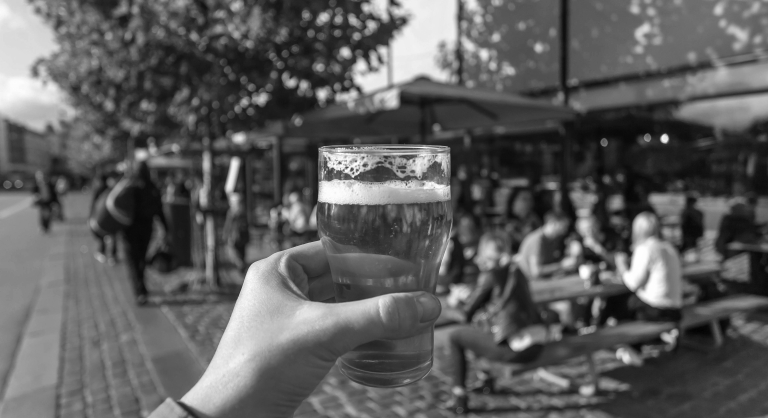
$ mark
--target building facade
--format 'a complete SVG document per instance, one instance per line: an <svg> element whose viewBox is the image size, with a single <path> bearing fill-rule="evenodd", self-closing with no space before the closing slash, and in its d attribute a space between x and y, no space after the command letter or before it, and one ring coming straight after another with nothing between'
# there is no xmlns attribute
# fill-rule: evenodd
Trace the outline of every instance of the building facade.
<svg viewBox="0 0 768 418"><path fill-rule="evenodd" d="M22 125L0 116L0 177L18 176L27 177L33 176L36 171L41 170L47 171L50 167L50 149L47 137Z"/></svg>

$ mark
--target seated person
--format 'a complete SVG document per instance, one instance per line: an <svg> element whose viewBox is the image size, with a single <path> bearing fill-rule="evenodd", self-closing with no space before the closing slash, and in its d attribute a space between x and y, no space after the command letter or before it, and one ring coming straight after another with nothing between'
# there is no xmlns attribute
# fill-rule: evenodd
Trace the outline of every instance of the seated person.
<svg viewBox="0 0 768 418"><path fill-rule="evenodd" d="M508 207L507 220L505 228L511 239L511 244L512 252L516 253L525 237L533 231L541 226L541 221L534 211L534 197L532 191L526 188L515 189L510 198Z"/></svg>
<svg viewBox="0 0 768 418"><path fill-rule="evenodd" d="M613 231L604 227L596 216L591 215L577 221L576 228L581 246L581 257L584 262L596 264L605 262L609 265L613 266L614 253L621 248L620 237Z"/></svg>
<svg viewBox="0 0 768 418"><path fill-rule="evenodd" d="M444 255L440 265L437 286L436 294L440 295L448 292L450 285L462 282L463 274L466 263L464 256L464 248L455 229L453 229Z"/></svg>
<svg viewBox="0 0 768 418"><path fill-rule="evenodd" d="M616 255L617 275L632 292L628 297L622 310L615 312L615 319L670 322L679 322L682 318L683 297L682 292L683 284L681 260L675 248L669 243L660 238L659 220L652 212L642 212L635 218L632 228L633 252L630 266L627 255L622 253ZM628 364L642 365L642 358L637 351L638 347L623 346L617 352L617 357ZM676 331L662 338L669 343L675 343Z"/></svg>
<svg viewBox="0 0 768 418"><path fill-rule="evenodd" d="M691 249L696 249L698 246L698 240L704 235L703 213L695 207L697 200L695 196L687 196L685 206L680 216L682 237L681 251L684 252Z"/></svg>
<svg viewBox="0 0 768 418"><path fill-rule="evenodd" d="M727 245L734 242L749 243L755 243L759 241L761 237L757 227L755 224L752 210L745 200L741 199L734 199L731 203L730 211L721 220L715 244L715 250L726 258L733 256L736 252L727 249Z"/></svg>
<svg viewBox="0 0 768 418"><path fill-rule="evenodd" d="M476 260L481 272L478 278L478 285L470 296L463 308L463 322L470 322L474 319L479 326L463 325L456 328L449 333L449 359L452 376L452 398L445 406L456 413L463 413L467 411L466 366L465 350L469 350L478 356L494 361L525 363L533 361L541 354L548 335L547 329L536 306L532 300L526 278L517 267L510 263L509 249L510 245L507 235L500 231L484 234L480 241Z"/></svg>
<svg viewBox="0 0 768 418"><path fill-rule="evenodd" d="M550 212L545 215L544 225L530 233L523 241L516 258L519 267L529 280L537 280L551 277L555 275L573 271L577 268L578 260L573 257L565 257L565 239L570 227L570 220L563 212Z"/></svg>

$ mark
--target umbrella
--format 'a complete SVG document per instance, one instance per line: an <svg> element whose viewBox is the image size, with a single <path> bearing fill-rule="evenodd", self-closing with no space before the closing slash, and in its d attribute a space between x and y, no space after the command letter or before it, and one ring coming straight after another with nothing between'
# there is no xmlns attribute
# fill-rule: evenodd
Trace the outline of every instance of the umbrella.
<svg viewBox="0 0 768 418"><path fill-rule="evenodd" d="M386 88L343 103L334 104L296 116L288 123L282 126L282 135L297 137L359 136L411 136L420 135L423 140L429 132L440 130L458 130L556 123L575 118L576 113L571 109L514 95L436 82L423 76L412 81Z"/></svg>

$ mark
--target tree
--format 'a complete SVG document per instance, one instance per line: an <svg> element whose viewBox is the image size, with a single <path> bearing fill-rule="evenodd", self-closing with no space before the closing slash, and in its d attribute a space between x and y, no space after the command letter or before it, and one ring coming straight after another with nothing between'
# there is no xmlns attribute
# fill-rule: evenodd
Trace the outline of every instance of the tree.
<svg viewBox="0 0 768 418"><path fill-rule="evenodd" d="M768 8L765 3L730 0L630 0L626 1L604 0L583 1L571 0L569 77L580 81L593 80L689 64L693 65L712 61L716 62L735 55L758 53L768 45L768 28L765 24ZM520 91L536 88L557 86L559 71L559 0L476 0L468 3L462 25L462 48L465 57L464 74L469 83L501 90ZM438 56L438 63L447 71L455 72L455 46L443 43Z"/></svg>
<svg viewBox="0 0 768 418"><path fill-rule="evenodd" d="M266 120L282 118L333 100L336 94L356 89L352 68L361 61L374 71L381 65L383 55L380 51L407 21L398 2L392 0L384 12L375 11L371 0L169 0L29 0L38 12L55 30L60 50L37 64L38 72L60 85L72 98L75 107L115 126L132 137L161 136L175 130L204 144L204 170L211 165L210 140L238 131L260 127ZM209 215L206 227L208 238L208 277L215 276L215 246L213 217ZM209 169L204 178L206 191L212 188Z"/></svg>

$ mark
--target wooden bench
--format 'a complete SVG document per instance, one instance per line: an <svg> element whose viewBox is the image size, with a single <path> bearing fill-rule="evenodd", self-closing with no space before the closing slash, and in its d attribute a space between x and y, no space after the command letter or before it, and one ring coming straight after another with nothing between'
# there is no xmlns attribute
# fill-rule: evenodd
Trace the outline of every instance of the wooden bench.
<svg viewBox="0 0 768 418"><path fill-rule="evenodd" d="M731 295L723 298L704 302L684 308L683 319L681 325L681 339L685 330L704 325L709 324L714 340L715 347L719 347L723 342L723 331L720 326L720 321L729 317L737 313L748 312L768 307L768 297L752 295Z"/></svg>
<svg viewBox="0 0 768 418"><path fill-rule="evenodd" d="M479 360L485 363L479 367L485 371L502 368L514 374L535 370L539 376L564 388L572 386L569 380L547 372L544 368L562 363L575 358L583 357L587 360L589 377L588 383L580 388L581 394L590 395L596 392L599 375L594 360L594 355L597 351L614 348L620 345L628 345L646 342L657 338L663 333L675 329L679 325L671 322L649 322L635 321L600 329L594 333L570 337L548 344L540 357L534 362L522 364L512 364ZM720 346L723 341L719 321L737 313L746 312L768 307L768 297L748 295L734 295L720 299L701 303L685 308L680 326L681 330L680 339L684 334L684 330L710 323L712 328L716 346ZM493 391L491 387L484 387L483 392Z"/></svg>

